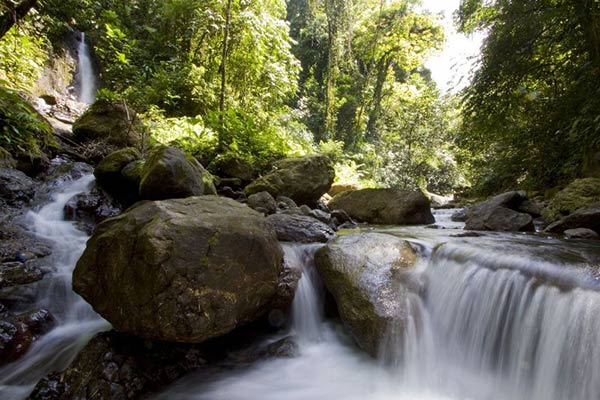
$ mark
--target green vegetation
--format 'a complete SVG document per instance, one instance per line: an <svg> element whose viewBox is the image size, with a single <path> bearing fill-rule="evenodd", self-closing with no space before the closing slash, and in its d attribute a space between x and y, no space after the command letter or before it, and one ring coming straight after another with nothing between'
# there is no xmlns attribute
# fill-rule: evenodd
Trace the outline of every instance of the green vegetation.
<svg viewBox="0 0 600 400"><path fill-rule="evenodd" d="M591 164L600 150L600 32L600 4L592 0L463 1L456 17L461 31L485 30L488 34L473 82L460 96L441 95L423 64L426 58L442 46L445 36L436 16L420 13L417 0L376 1L372 0L230 0L138 0L129 2L114 0L45 0L38 3L0 39L0 84L15 89L32 91L42 66L53 52L59 52L69 30L86 31L102 69L100 98L128 102L140 113L152 142L177 145L206 165L233 158L261 172L281 157L319 152L327 153L336 163L337 183L374 187L422 188L437 193L450 193L473 183L475 196L513 188L542 189L565 184L600 168ZM6 1L0 18L9 10L30 1Z"/></svg>

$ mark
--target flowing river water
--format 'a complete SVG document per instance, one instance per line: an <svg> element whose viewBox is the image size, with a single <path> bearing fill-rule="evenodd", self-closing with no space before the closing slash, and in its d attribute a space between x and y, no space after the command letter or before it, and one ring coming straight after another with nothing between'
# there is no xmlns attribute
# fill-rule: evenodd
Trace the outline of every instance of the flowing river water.
<svg viewBox="0 0 600 400"><path fill-rule="evenodd" d="M287 262L303 272L292 308L289 329L267 342L289 335L298 345L298 354L285 358L270 358L253 363L191 374L167 388L157 399L266 400L581 400L600 399L600 242L570 241L530 234L487 233L474 237L462 235L462 224L449 221L451 211L436 211L437 229L418 227L366 227L362 231L377 231L406 238L419 252L419 260L412 274L423 290L405 299L409 313L398 325L390 324L386 337L382 338L379 358L374 360L355 346L340 322L325 318L325 294L314 265L314 253L321 245L284 245ZM0 370L0 399L25 398L35 381L48 372L66 366L91 336L110 327L70 290L70 276L87 238L70 223L62 220L62 207L71 196L88 188L93 178L87 176L66 186L53 202L28 216L37 233L53 241L56 272L51 280L40 287L39 304L50 309L58 319L58 326L34 345L23 359Z"/></svg>

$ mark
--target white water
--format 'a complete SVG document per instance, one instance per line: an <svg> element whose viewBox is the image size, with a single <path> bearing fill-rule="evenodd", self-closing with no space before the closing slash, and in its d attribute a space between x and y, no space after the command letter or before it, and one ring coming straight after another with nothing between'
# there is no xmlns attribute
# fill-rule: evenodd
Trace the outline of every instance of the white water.
<svg viewBox="0 0 600 400"><path fill-rule="evenodd" d="M405 298L411 312L407 321L400 320L389 327L389 335L382 340L380 359L375 361L357 350L339 325L326 321L322 316L322 292L310 258L315 248L291 247L286 249L286 258L304 259L306 268L293 305L294 316L290 332L296 333L301 353L295 358L266 360L253 365L207 378L186 378L167 390L159 399L262 400L468 400L600 400L600 295L598 283L588 282L585 289L576 286L592 278L584 268L556 260L565 254L540 249L541 256L534 252L538 239L527 245L518 242L519 236L508 236L494 248L487 245L498 240L477 239L425 249L416 277L424 282L425 293ZM416 240L422 245L437 240Z"/></svg>
<svg viewBox="0 0 600 400"><path fill-rule="evenodd" d="M90 104L94 103L96 99L96 79L92 65L91 54L86 41L85 33L82 32L80 38L78 49L78 69L77 78L79 85L79 101L83 103Z"/></svg>
<svg viewBox="0 0 600 400"><path fill-rule="evenodd" d="M53 272L51 278L47 277L36 285L36 307L50 310L56 320L55 328L35 342L23 358L0 369L0 399L6 400L19 399L26 397L40 379L50 372L65 369L93 335L109 328L109 324L97 315L87 303L71 290L71 276L76 262L84 250L88 236L76 228L74 223L65 221L63 217L63 209L67 201L75 195L89 190L94 178L91 174L72 182L67 182L59 193L53 194L53 201L36 212L28 212L28 221L36 234L52 243L52 259Z"/></svg>

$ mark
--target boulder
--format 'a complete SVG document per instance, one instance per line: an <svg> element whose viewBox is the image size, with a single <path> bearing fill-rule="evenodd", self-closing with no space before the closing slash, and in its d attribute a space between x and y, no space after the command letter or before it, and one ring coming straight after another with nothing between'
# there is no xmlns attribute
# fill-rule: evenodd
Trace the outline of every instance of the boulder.
<svg viewBox="0 0 600 400"><path fill-rule="evenodd" d="M331 227L324 223L310 216L280 213L268 216L266 221L276 230L277 238L281 241L285 241L306 243L321 242L327 242L335 236L335 233Z"/></svg>
<svg viewBox="0 0 600 400"><path fill-rule="evenodd" d="M142 159L140 152L134 148L124 148L110 154L101 161L94 170L94 175L99 185L124 205L131 205L139 199L139 183L141 178L136 171L134 166L141 165L136 162ZM128 170L127 174L123 172L127 168Z"/></svg>
<svg viewBox="0 0 600 400"><path fill-rule="evenodd" d="M88 193L81 193L71 198L64 206L64 214L66 220L76 221L79 229L91 235L98 224L106 219L116 216L121 212L121 207L111 199L101 190L96 186Z"/></svg>
<svg viewBox="0 0 600 400"><path fill-rule="evenodd" d="M565 236L569 239L596 239L600 238L600 235L594 231L590 229L584 228L577 228L575 229L571 229L564 231Z"/></svg>
<svg viewBox="0 0 600 400"><path fill-rule="evenodd" d="M390 324L402 323L402 319L409 311L405 309L407 302L407 296L411 293L419 290L418 285L410 280L410 272L417 259L416 253L408 242L390 235L377 233L344 235L317 251L315 259L317 269L326 287L336 301L341 318L358 345L373 356L377 356L381 341Z"/></svg>
<svg viewBox="0 0 600 400"><path fill-rule="evenodd" d="M359 221L377 224L404 225L429 224L435 222L431 210L429 201L421 191L408 191L393 189L364 189L353 191L346 191L334 197L329 203L329 208L333 210L343 209L350 217Z"/></svg>
<svg viewBox="0 0 600 400"><path fill-rule="evenodd" d="M594 203L600 202L600 178L585 178L576 180L555 195L549 202L547 206L542 212L544 219L549 223L555 222L579 209L590 205Z"/></svg>
<svg viewBox="0 0 600 400"><path fill-rule="evenodd" d="M284 196L291 198L298 204L306 204L310 206L314 206L322 195L330 188L335 176L335 172L331 161L326 155L310 155L301 157L284 159L276 163L273 171L257 179L245 188L246 194L249 195L265 191L269 192L273 197Z"/></svg>
<svg viewBox="0 0 600 400"><path fill-rule="evenodd" d="M35 189L35 184L33 180L19 170L7 168L0 168L0 199L4 200L9 204L16 205L28 202L32 199Z"/></svg>
<svg viewBox="0 0 600 400"><path fill-rule="evenodd" d="M545 232L552 233L561 233L573 229L584 228L592 230L600 234L600 203L596 203L596 204L576 210L576 211L558 221L551 224L545 229Z"/></svg>
<svg viewBox="0 0 600 400"><path fill-rule="evenodd" d="M350 190L356 190L358 189L357 185L353 184L343 184L337 183L339 184L333 184L327 193L331 196L333 197L343 192Z"/></svg>
<svg viewBox="0 0 600 400"><path fill-rule="evenodd" d="M204 194L204 184L202 178L202 173L195 164L191 163L182 151L173 147L159 147L153 150L145 164L139 188L140 199L157 200L198 196Z"/></svg>
<svg viewBox="0 0 600 400"><path fill-rule="evenodd" d="M101 223L76 266L73 276L73 288L119 331L150 339L180 342L198 343L224 334L265 314L276 297L283 255L274 231L263 216L233 200L211 196L138 203L119 216Z"/></svg>
<svg viewBox="0 0 600 400"><path fill-rule="evenodd" d="M531 215L518 211L522 205L527 206L527 197L525 192L519 191L511 191L496 196L484 201L470 206L464 210L465 226L465 230L514 231L534 231L535 229ZM453 221L462 215L453 214Z"/></svg>
<svg viewBox="0 0 600 400"><path fill-rule="evenodd" d="M267 192L260 192L248 196L247 205L251 208L255 210L259 208L266 210L266 214L268 215L276 213L277 209L277 204L273 196Z"/></svg>
<svg viewBox="0 0 600 400"><path fill-rule="evenodd" d="M38 310L38 311L22 314L4 321L0 320L0 366L18 359L25 354L32 344L42 335L48 331L54 324L54 318L50 312L46 310Z"/></svg>
<svg viewBox="0 0 600 400"><path fill-rule="evenodd" d="M134 147L138 147L141 143L141 137L139 133L141 129L141 123L134 110L123 102L112 102L100 100L95 103L74 123L73 128L74 140L80 143L87 143L92 142L103 143L113 148Z"/></svg>
<svg viewBox="0 0 600 400"><path fill-rule="evenodd" d="M209 170L218 175L224 177L238 179L245 182L251 182L256 176L256 172L250 163L243 159L232 155L222 155L215 158L209 165Z"/></svg>
<svg viewBox="0 0 600 400"><path fill-rule="evenodd" d="M481 209L476 212L471 213L465 224L464 229L468 230L483 231L516 231L531 232L535 230L532 217L528 214L522 213L503 207L491 207L489 208Z"/></svg>

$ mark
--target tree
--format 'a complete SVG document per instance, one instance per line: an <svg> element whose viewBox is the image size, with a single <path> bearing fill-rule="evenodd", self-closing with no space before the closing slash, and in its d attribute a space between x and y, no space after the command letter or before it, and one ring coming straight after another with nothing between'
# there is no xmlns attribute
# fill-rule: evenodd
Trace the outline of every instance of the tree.
<svg viewBox="0 0 600 400"><path fill-rule="evenodd" d="M37 0L23 0L19 2L16 2L12 0L3 0L1 5L0 24L0 39L10 30L10 28L25 17L33 7L37 4Z"/></svg>

